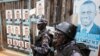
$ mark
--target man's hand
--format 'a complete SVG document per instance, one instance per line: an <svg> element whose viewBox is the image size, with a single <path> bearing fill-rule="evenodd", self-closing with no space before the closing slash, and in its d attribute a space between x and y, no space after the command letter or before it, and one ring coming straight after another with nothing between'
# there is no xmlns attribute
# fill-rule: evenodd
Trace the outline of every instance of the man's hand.
<svg viewBox="0 0 100 56"><path fill-rule="evenodd" d="M36 46L33 44L31 44L31 48L34 48Z"/></svg>

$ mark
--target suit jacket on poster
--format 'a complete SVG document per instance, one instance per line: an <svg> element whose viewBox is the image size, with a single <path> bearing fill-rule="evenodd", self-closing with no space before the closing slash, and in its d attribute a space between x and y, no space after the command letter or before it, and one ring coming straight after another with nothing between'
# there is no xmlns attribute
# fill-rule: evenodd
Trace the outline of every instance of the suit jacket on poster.
<svg viewBox="0 0 100 56"><path fill-rule="evenodd" d="M90 30L89 34L100 34L100 27L95 24L93 24L92 28ZM81 26L79 24L78 27L77 32L80 32Z"/></svg>

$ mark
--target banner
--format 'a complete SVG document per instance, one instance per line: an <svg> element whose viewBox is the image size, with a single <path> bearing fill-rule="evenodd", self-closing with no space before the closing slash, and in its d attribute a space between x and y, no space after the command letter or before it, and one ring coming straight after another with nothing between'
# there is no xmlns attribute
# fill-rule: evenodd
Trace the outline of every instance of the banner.
<svg viewBox="0 0 100 56"><path fill-rule="evenodd" d="M80 43L80 42L83 43L85 43L88 47L89 45L90 51L91 49L90 56L98 56L99 43L100 39L100 21L99 23L100 19L99 21L100 15L100 7L99 9L100 5L100 0L74 0L74 14L76 14L78 19L78 23L77 27L78 25L76 37L76 41Z"/></svg>

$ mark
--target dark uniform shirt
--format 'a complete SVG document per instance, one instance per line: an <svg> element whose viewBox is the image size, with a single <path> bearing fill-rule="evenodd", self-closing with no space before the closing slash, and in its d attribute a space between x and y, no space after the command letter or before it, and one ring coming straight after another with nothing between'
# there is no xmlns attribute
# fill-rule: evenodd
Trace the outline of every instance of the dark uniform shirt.
<svg viewBox="0 0 100 56"><path fill-rule="evenodd" d="M50 40L49 42L50 38L48 34L47 35L47 30L42 30L44 31L40 31L36 40L35 46L34 50L36 51L35 54L35 56L47 56L50 46L49 47Z"/></svg>
<svg viewBox="0 0 100 56"><path fill-rule="evenodd" d="M55 52L55 56L83 56L80 54L80 50L75 46L73 45L75 44L73 40L72 42L69 43L61 46L56 49Z"/></svg>

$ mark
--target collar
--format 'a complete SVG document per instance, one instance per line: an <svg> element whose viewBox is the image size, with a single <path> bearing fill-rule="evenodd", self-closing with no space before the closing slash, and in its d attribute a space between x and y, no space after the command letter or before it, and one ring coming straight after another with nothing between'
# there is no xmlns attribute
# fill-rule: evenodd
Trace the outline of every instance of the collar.
<svg viewBox="0 0 100 56"><path fill-rule="evenodd" d="M81 26L81 32L83 28L84 29L85 28L87 30L86 33L89 33L92 27L93 27L93 22L90 26L86 27L82 25Z"/></svg>

